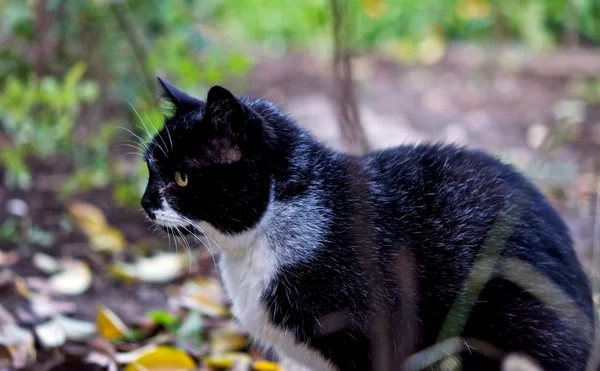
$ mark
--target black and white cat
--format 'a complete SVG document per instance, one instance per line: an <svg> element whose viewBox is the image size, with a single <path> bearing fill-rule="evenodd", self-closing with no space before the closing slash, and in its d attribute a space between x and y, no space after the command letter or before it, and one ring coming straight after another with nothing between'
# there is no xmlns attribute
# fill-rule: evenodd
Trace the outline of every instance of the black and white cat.
<svg viewBox="0 0 600 371"><path fill-rule="evenodd" d="M163 98L171 105L172 113L165 118L165 128L153 139L145 156L150 174L142 204L149 218L157 225L183 233L203 231L213 251L220 253L219 271L232 303L232 313L255 341L272 348L284 359L314 370L399 370L437 369L444 355L455 353L453 362L462 364L462 370L497 370L504 355L516 352L532 357L547 370L584 370L594 340L594 314L589 283L576 257L567 227L539 191L509 166L481 152L443 145L400 146L360 157L339 153L324 146L273 104L261 99L237 98L220 86L211 87L206 101L193 98L159 78Z"/></svg>

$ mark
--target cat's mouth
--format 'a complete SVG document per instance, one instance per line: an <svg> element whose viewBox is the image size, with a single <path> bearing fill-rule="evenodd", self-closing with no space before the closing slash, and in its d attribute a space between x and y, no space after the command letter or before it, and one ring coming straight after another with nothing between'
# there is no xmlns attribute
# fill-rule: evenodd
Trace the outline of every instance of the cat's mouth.
<svg viewBox="0 0 600 371"><path fill-rule="evenodd" d="M194 229L193 222L173 209L165 200L163 200L160 208L155 209L150 212L152 216L148 215L149 221L153 223L165 232L171 232L175 231L181 234L193 234Z"/></svg>

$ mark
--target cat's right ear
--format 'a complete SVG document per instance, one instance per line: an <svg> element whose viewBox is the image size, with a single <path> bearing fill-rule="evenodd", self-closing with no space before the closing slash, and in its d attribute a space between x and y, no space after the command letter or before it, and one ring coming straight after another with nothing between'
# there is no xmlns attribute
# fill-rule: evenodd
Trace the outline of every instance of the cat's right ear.
<svg viewBox="0 0 600 371"><path fill-rule="evenodd" d="M158 84L159 82L158 93L159 101L163 114L168 118L178 115L181 115L198 109L205 105L203 101L191 96L177 88L159 76L157 76Z"/></svg>

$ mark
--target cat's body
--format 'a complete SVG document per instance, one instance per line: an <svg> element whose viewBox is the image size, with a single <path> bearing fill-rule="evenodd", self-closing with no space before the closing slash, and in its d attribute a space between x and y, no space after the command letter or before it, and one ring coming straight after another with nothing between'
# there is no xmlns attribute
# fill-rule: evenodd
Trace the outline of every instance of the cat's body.
<svg viewBox="0 0 600 371"><path fill-rule="evenodd" d="M413 354L446 339L446 345L461 336L463 370L498 370L501 358L511 351L529 354L548 370L584 370L593 341L593 312L589 284L577 260L566 226L540 193L510 167L483 153L449 146L426 145L398 147L360 157L341 154L326 148L268 102L246 99L238 100L219 90L203 104L165 84L166 91L179 110L176 117L165 122L186 152L172 155L187 164L190 186L196 178L196 189L175 189L165 180L157 179L163 172L160 157L158 138L149 159L152 175L144 206L158 224L169 227L192 225L200 227L211 237L212 251L220 251L219 270L226 290L231 298L233 315L257 342L275 349L279 355L315 370L390 370L415 369L430 364ZM193 125L230 125L220 135L197 129ZM211 140L198 139L198 148L189 140L209 134ZM233 119L245 121L241 131ZM163 163L174 161L166 154Z"/></svg>

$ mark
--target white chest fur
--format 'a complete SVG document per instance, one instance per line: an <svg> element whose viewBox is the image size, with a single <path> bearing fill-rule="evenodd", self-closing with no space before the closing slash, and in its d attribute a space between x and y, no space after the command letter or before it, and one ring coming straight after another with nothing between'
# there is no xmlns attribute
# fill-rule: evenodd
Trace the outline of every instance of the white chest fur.
<svg viewBox="0 0 600 371"><path fill-rule="evenodd" d="M274 279L282 261L292 265L296 261L309 258L320 238L321 228L325 223L327 212L318 206L318 198L305 198L294 203L280 204L272 202L259 223L253 229L233 235L225 235L208 223L200 221L196 223L180 215L163 199L161 210L156 210L156 223L169 227L188 226L192 229L200 229L209 236L206 247L213 252L221 252L219 269L225 288L232 301L232 312L239 322L255 341L263 345L273 347L285 361L286 365L298 363L315 371L333 371L337 370L320 353L296 341L292 333L272 323L266 306L262 299L265 291ZM289 233L297 225L301 225L303 229L302 233Z"/></svg>
<svg viewBox="0 0 600 371"><path fill-rule="evenodd" d="M226 290L232 301L232 312L239 322L255 341L263 345L272 346L280 356L295 361L316 371L324 371L335 370L335 368L317 352L295 341L293 334L273 324L266 307L261 297L276 273L278 264L276 257L268 245L268 240L263 236L256 236L252 246L247 246L241 251L235 251L235 253L222 253L219 265L221 276Z"/></svg>

